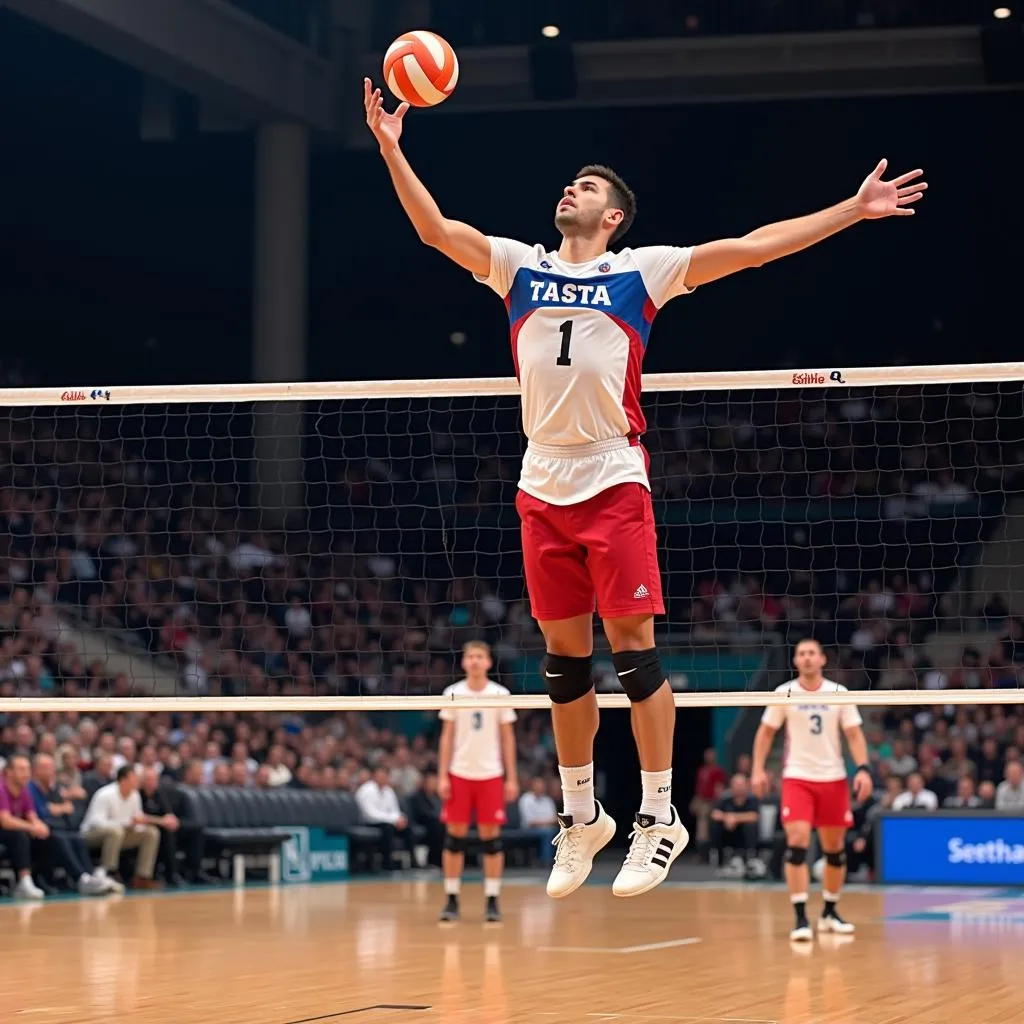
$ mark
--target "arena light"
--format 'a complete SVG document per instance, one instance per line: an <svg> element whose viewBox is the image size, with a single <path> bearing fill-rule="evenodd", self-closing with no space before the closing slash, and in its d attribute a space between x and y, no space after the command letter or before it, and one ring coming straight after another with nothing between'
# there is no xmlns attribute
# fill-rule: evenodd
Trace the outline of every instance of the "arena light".
<svg viewBox="0 0 1024 1024"><path fill-rule="evenodd" d="M542 27L541 32L542 36L549 39L557 38L560 34L560 28L556 25L550 24Z"/></svg>
<svg viewBox="0 0 1024 1024"><path fill-rule="evenodd" d="M993 17L1000 20L1004 20L1010 18L1012 15L1012 10L1008 7L1002 6L994 9L993 12Z"/></svg>

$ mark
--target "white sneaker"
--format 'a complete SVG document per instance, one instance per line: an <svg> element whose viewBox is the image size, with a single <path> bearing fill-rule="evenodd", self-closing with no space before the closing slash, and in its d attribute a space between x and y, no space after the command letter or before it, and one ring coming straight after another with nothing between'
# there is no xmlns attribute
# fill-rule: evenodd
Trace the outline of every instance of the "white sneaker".
<svg viewBox="0 0 1024 1024"><path fill-rule="evenodd" d="M103 879L90 875L84 875L79 880L77 888L81 895L93 896L106 894L109 891L107 887L110 879Z"/></svg>
<svg viewBox="0 0 1024 1024"><path fill-rule="evenodd" d="M833 911L832 913L822 915L818 922L818 929L819 933L829 933L841 935L850 935L854 934L856 930L855 925L844 920L837 912Z"/></svg>
<svg viewBox="0 0 1024 1024"><path fill-rule="evenodd" d="M45 895L43 891L35 884L31 877L26 875L19 880L14 890L14 897L17 899L38 901L44 899Z"/></svg>
<svg viewBox="0 0 1024 1024"><path fill-rule="evenodd" d="M94 870L92 874L93 881L97 884L98 892L102 894L110 893L119 894L124 894L126 890L124 885L109 876L103 867Z"/></svg>
<svg viewBox="0 0 1024 1024"><path fill-rule="evenodd" d="M624 897L640 895L649 891L665 880L672 864L685 849L689 841L689 835L682 823L676 809L671 807L672 821L668 824L659 823L653 816L640 813L636 815L634 828L630 836L631 844L623 865L614 881L612 889L614 895Z"/></svg>
<svg viewBox="0 0 1024 1024"><path fill-rule="evenodd" d="M547 884L547 894L553 898L563 898L574 892L585 882L591 871L595 855L612 840L617 825L597 801L597 814L591 823L576 823L570 815L558 814L559 831L552 843L556 849L552 869Z"/></svg>
<svg viewBox="0 0 1024 1024"><path fill-rule="evenodd" d="M793 929L790 934L790 940L793 942L811 942L813 939L813 931L809 925L802 925Z"/></svg>

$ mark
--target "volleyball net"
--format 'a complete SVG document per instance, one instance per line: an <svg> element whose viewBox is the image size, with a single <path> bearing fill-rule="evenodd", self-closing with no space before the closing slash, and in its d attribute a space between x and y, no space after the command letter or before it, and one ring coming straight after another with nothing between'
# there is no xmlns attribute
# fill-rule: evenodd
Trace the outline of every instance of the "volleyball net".
<svg viewBox="0 0 1024 1024"><path fill-rule="evenodd" d="M458 678L462 644L484 639L494 651L494 675L513 695L492 703L547 707L539 671L544 645L527 605L514 496L523 446L515 379L455 380L0 389L0 631L0 711L109 709L321 710L438 708L443 688ZM791 645L803 636L820 639L830 658L827 672L861 704L1011 703L1021 699L1024 633L1017 621L1024 589L1024 362L922 367L840 368L645 376L644 408L667 613L657 622L658 646L678 705L756 706L781 701L771 691L790 676ZM626 706L596 619L595 683L604 706Z"/></svg>

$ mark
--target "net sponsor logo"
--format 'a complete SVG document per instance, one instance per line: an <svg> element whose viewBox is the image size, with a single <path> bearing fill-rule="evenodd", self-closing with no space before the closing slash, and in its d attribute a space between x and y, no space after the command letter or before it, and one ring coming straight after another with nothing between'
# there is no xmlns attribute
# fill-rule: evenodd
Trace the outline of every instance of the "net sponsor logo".
<svg viewBox="0 0 1024 1024"><path fill-rule="evenodd" d="M60 398L60 402L84 402L88 400L97 400L104 399L110 401L111 393L108 389L94 388L88 392L81 390L66 390L61 393Z"/></svg>
<svg viewBox="0 0 1024 1024"><path fill-rule="evenodd" d="M1024 864L1024 843L1009 843L1000 837L980 843L968 843L961 837L956 836L950 838L947 845L948 863L953 864Z"/></svg>
<svg viewBox="0 0 1024 1024"><path fill-rule="evenodd" d="M792 385L821 385L826 383L826 378L823 373L809 372L800 372L792 374Z"/></svg>

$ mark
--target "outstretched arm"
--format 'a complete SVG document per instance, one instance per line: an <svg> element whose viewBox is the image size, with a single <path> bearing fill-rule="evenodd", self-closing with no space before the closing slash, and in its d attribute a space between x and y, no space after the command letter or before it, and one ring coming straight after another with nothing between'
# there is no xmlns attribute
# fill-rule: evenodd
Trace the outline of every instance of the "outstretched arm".
<svg viewBox="0 0 1024 1024"><path fill-rule="evenodd" d="M685 287L693 288L746 269L757 267L805 249L863 220L915 214L911 204L921 199L928 185L917 180L924 172L917 168L890 181L881 180L888 164L884 158L853 197L826 209L806 216L767 225L739 238L724 239L695 246L685 276Z"/></svg>
<svg viewBox="0 0 1024 1024"><path fill-rule="evenodd" d="M439 250L460 266L484 278L489 277L491 260L490 243L484 234L471 226L444 217L436 202L414 172L399 146L403 120L410 106L403 102L392 115L384 110L381 90L372 88L369 79L364 79L364 101L367 123L380 145L380 150L403 208L423 242Z"/></svg>

